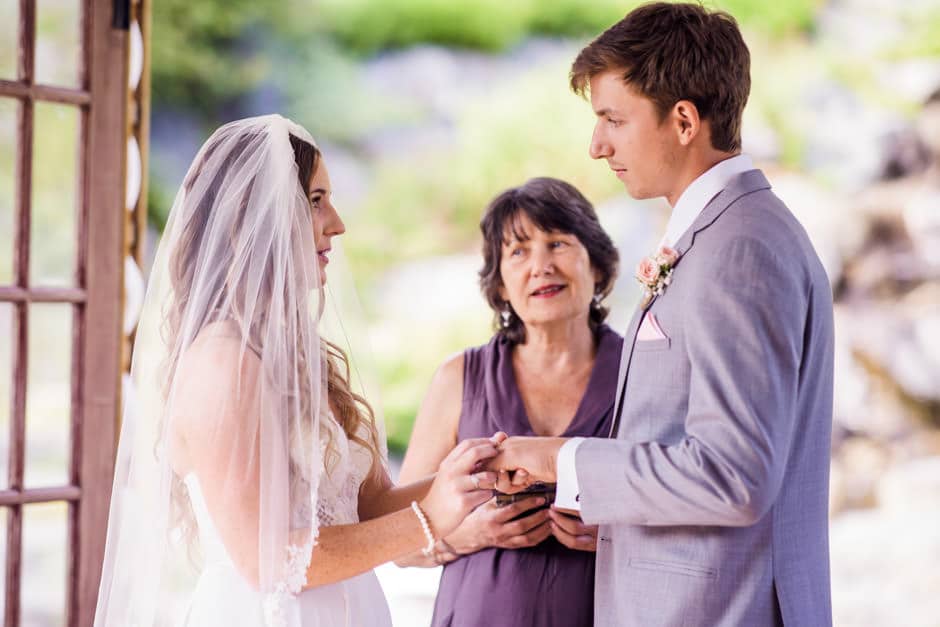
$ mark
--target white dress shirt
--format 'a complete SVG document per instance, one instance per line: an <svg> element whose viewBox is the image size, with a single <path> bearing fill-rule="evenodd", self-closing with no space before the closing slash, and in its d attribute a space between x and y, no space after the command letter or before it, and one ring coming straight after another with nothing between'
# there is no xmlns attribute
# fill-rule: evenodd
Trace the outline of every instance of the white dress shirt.
<svg viewBox="0 0 940 627"><path fill-rule="evenodd" d="M691 226L708 203L729 184L732 178L744 172L754 169L753 161L749 156L741 154L724 160L713 166L693 181L683 192L673 208L667 225L666 232L659 244L673 247ZM580 511L579 495L580 491L575 464L576 451L583 437L570 438L561 448L556 457L557 479L555 506L561 508Z"/></svg>

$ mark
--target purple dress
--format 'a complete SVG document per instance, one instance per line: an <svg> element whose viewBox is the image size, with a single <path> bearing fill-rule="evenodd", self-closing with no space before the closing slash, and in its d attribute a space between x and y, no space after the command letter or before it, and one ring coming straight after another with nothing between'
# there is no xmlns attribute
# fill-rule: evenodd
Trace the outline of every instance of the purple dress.
<svg viewBox="0 0 940 627"><path fill-rule="evenodd" d="M551 536L537 546L521 549L489 548L460 558L444 566L431 627L590 627L593 623L595 553L568 549ZM512 347L494 337L488 344L464 352L464 388L457 440L490 436L498 430L511 435L535 435L530 425L516 382L511 359ZM611 425L618 370L623 339L606 325L600 329L595 362L585 393L573 419L563 436L608 437Z"/></svg>

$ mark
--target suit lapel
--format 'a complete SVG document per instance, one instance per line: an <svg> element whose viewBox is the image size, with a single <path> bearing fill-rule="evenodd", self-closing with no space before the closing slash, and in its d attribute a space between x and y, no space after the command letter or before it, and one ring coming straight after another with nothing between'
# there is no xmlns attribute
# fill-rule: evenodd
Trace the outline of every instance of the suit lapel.
<svg viewBox="0 0 940 627"><path fill-rule="evenodd" d="M770 189L770 184L760 170L751 170L742 173L732 179L728 186L710 201L674 247L681 255L675 267L678 267L694 244L696 235L713 224L727 208L744 195L763 189ZM659 297L655 296L644 306L638 306L624 336L623 350L619 368L614 417L609 437L615 437L619 435L620 420L625 400L624 396L638 330L643 318Z"/></svg>
<svg viewBox="0 0 940 627"><path fill-rule="evenodd" d="M635 339L641 322L645 314L656 300L655 294L646 306L637 308L629 325L624 341L618 373L618 381L614 414L609 437L613 437L618 434L621 413L629 368L635 344Z"/></svg>

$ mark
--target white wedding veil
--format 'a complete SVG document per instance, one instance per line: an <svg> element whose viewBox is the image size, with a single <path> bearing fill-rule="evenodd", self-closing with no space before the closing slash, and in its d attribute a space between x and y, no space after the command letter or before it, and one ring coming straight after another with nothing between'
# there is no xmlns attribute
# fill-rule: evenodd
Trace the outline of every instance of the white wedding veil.
<svg viewBox="0 0 940 627"><path fill-rule="evenodd" d="M314 140L304 129L279 115L237 120L218 129L200 149L176 197L156 257L138 330L132 365L132 387L126 398L114 479L106 549L95 622L96 627L171 626L195 625L187 616L205 581L200 576L216 567L230 576L231 617L219 625L300 627L296 598L304 584L317 534L318 487L333 444L326 413L343 399L347 405L337 420L352 440L360 439L374 455L376 469L386 463L384 428L356 394L362 394L360 370L351 368L355 392L351 392L346 358L355 340L339 307L348 306L354 294L349 279L337 277L345 268L331 266L328 290L320 282L311 203L302 180L305 154L308 171L320 156Z"/></svg>

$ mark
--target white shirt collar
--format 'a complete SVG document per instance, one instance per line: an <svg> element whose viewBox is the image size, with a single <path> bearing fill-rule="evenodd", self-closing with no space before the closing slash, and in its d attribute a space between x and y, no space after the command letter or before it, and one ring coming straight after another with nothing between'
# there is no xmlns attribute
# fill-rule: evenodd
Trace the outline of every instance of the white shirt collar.
<svg viewBox="0 0 940 627"><path fill-rule="evenodd" d="M689 228L708 203L729 184L732 178L739 174L754 169L753 161L748 155L740 154L717 163L694 180L683 192L673 208L662 243L673 247Z"/></svg>

